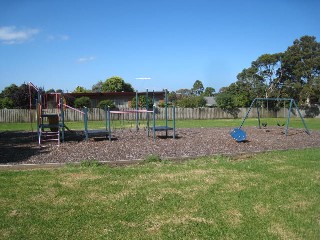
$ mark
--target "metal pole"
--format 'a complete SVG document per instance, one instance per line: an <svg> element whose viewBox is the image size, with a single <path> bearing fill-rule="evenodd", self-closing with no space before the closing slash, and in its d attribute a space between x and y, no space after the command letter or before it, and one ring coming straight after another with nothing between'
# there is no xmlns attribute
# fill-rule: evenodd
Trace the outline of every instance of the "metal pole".
<svg viewBox="0 0 320 240"><path fill-rule="evenodd" d="M139 129L139 115L138 110L136 113L136 131L140 130ZM139 103L138 95L138 91L136 91L136 109L137 111L138 109L138 101Z"/></svg>
<svg viewBox="0 0 320 240"><path fill-rule="evenodd" d="M247 112L240 125L239 129L241 129L245 121L249 114L249 113L251 110L255 101L257 100L255 99L254 99L251 104L248 111Z"/></svg>
<svg viewBox="0 0 320 240"><path fill-rule="evenodd" d="M288 132L288 128L290 121L291 110L292 108L293 98L292 100L291 98L290 103L289 109L288 116L286 124L285 132L285 136L287 136Z"/></svg>
<svg viewBox="0 0 320 240"><path fill-rule="evenodd" d="M156 138L155 129L155 124L156 126L155 121L155 105L153 105L153 139L155 143L155 136Z"/></svg>
<svg viewBox="0 0 320 240"><path fill-rule="evenodd" d="M147 135L149 138L149 113L147 112L146 115L147 129ZM146 110L148 111L149 109L148 94L148 89L146 89Z"/></svg>
<svg viewBox="0 0 320 240"><path fill-rule="evenodd" d="M83 112L84 110L84 123L85 137L86 142L88 139L88 111L87 107L84 107Z"/></svg>
<svg viewBox="0 0 320 240"><path fill-rule="evenodd" d="M301 113L294 100L293 101L294 105L301 119L306 130L306 132L309 136L310 134L309 129L308 129L303 117L302 117Z"/></svg>
<svg viewBox="0 0 320 240"><path fill-rule="evenodd" d="M166 128L166 138L168 135L168 129L167 131L168 125L168 111L167 106L168 108L167 103L167 88L165 91L165 118L166 126L165 124Z"/></svg>
<svg viewBox="0 0 320 240"><path fill-rule="evenodd" d="M173 106L173 139L175 139L175 130L176 126L175 117L175 106Z"/></svg>
<svg viewBox="0 0 320 240"><path fill-rule="evenodd" d="M111 133L112 135L111 130L111 119L110 115L111 117L110 111L110 107L108 107L106 113L107 128L109 141L111 141Z"/></svg>
<svg viewBox="0 0 320 240"><path fill-rule="evenodd" d="M62 137L62 142L64 142L65 133L65 129L64 116L64 110L63 108L64 104L63 99L64 98L60 97L60 105L61 121L62 132L61 135L62 133L61 139Z"/></svg>
<svg viewBox="0 0 320 240"><path fill-rule="evenodd" d="M261 122L260 115L259 106L257 103L256 107L257 105L256 109L257 107L257 112L258 122L258 126L260 130L261 128Z"/></svg>

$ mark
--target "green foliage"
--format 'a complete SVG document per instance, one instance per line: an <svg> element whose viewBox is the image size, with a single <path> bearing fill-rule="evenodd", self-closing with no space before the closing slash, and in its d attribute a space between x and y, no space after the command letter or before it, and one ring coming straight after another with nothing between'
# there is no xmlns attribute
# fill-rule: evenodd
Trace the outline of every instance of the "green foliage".
<svg viewBox="0 0 320 240"><path fill-rule="evenodd" d="M85 97L76 98L74 102L75 107L77 108L81 108L85 107L90 108L91 106L91 101L89 97L87 97L83 96Z"/></svg>
<svg viewBox="0 0 320 240"><path fill-rule="evenodd" d="M104 82L100 81L98 83L93 85L92 88L92 92L102 92L103 83Z"/></svg>
<svg viewBox="0 0 320 240"><path fill-rule="evenodd" d="M255 97L289 98L293 98L301 104L313 104L319 102L320 88L320 43L316 41L316 38L312 36L304 36L293 42L293 45L288 47L286 51L280 53L270 54L263 54L253 61L250 67L245 69L236 76L238 80L227 87L223 88L223 92L228 92L234 95L235 99L235 105L239 107L246 107Z"/></svg>
<svg viewBox="0 0 320 240"><path fill-rule="evenodd" d="M90 92L90 91L81 86L77 86L75 90L74 89L73 93L83 93Z"/></svg>
<svg viewBox="0 0 320 240"><path fill-rule="evenodd" d="M103 109L108 108L113 109L111 108L115 108L115 105L113 101L108 99L107 100L103 100L99 102L98 107L99 108Z"/></svg>
<svg viewBox="0 0 320 240"><path fill-rule="evenodd" d="M313 118L319 115L320 113L319 107L316 105L310 105L312 106L308 106L301 108L305 110L305 117L309 118Z"/></svg>
<svg viewBox="0 0 320 240"><path fill-rule="evenodd" d="M210 87L206 87L204 92L203 95L203 96L207 97L211 97L214 96L215 90L214 88Z"/></svg>
<svg viewBox="0 0 320 240"><path fill-rule="evenodd" d="M131 84L125 82L122 78L117 76L114 76L108 79L104 82L102 84L101 90L105 92L133 92L134 90Z"/></svg>
<svg viewBox="0 0 320 240"><path fill-rule="evenodd" d="M149 155L148 155L144 161L145 162L149 162L147 163L154 162L161 162L162 160L160 156L155 154L151 154Z"/></svg>
<svg viewBox="0 0 320 240"><path fill-rule="evenodd" d="M177 101L176 105L179 107L186 108L192 108L205 107L206 105L206 101L204 97L202 96L198 96L192 95L190 96L180 96Z"/></svg>
<svg viewBox="0 0 320 240"><path fill-rule="evenodd" d="M100 166L100 165L99 161L94 159L95 160L84 160L80 162L80 166L83 167L88 168L92 167L96 167Z"/></svg>
<svg viewBox="0 0 320 240"><path fill-rule="evenodd" d="M198 96L199 96L204 92L204 88L203 84L200 80L196 80L191 90L192 94L194 94Z"/></svg>
<svg viewBox="0 0 320 240"><path fill-rule="evenodd" d="M138 107L141 108L146 108L147 104L147 99L148 101L148 108L152 108L153 106L153 100L149 95L148 98L145 96L141 95L139 96L138 97ZM131 108L136 108L136 97L134 97L131 101Z"/></svg>
<svg viewBox="0 0 320 240"><path fill-rule="evenodd" d="M228 110L236 108L236 103L235 96L232 94L228 92L222 92L216 96L216 101L217 107L222 108L220 109Z"/></svg>
<svg viewBox="0 0 320 240"><path fill-rule="evenodd" d="M13 108L14 104L12 100L8 97L4 97L6 98L0 98L0 109L4 109L5 108L9 109Z"/></svg>
<svg viewBox="0 0 320 240"><path fill-rule="evenodd" d="M33 107L35 103L35 99L37 95L36 91L32 88L30 89L31 93L31 97L29 91L29 86L26 84L22 84L22 85L18 87L17 85L13 84L11 84L11 85L7 87L1 92L0 97L1 98L6 100L2 100L2 104L3 104L8 108L14 108L18 109L22 108L23 109L28 109L30 106L30 96L33 105Z"/></svg>

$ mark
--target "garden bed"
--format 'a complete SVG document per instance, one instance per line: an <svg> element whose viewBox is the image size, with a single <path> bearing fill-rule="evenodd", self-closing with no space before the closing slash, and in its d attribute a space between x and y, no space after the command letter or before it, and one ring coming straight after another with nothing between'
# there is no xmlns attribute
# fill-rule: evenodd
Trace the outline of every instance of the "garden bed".
<svg viewBox="0 0 320 240"><path fill-rule="evenodd" d="M287 138L283 132L283 128L273 128L259 129L255 127L242 128L247 132L247 141L239 143L232 139L229 134L232 128L207 128L177 129L177 139L164 138L164 132L157 133L156 141L151 137L147 137L146 131L120 130L114 132L115 139L111 141L105 139L98 141L91 139L87 142L83 141L82 135L75 138L71 135L66 138L66 142L58 146L52 143L45 144L40 147L37 142L37 138L36 133L24 132L0 132L0 164L31 164L54 163L65 163L80 162L86 160L93 160L113 162L133 161L139 159L145 159L152 154L157 155L162 159L181 158L187 158L219 154L226 155L239 155L245 153L253 153L274 150L297 149L315 147L320 147L320 131L311 131L310 135L306 134L302 129L289 129Z"/></svg>

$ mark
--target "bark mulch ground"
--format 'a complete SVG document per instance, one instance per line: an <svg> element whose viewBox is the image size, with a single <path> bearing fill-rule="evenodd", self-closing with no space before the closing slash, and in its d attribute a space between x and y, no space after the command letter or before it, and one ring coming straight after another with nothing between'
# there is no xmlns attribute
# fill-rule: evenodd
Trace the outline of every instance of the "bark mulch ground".
<svg viewBox="0 0 320 240"><path fill-rule="evenodd" d="M157 133L156 141L151 137L147 137L147 132L143 130L137 131L121 130L114 132L115 139L111 141L104 139L91 139L87 142L83 141L83 137L80 133L76 134L67 135L66 141L59 146L52 143L47 143L41 146L38 145L36 133L26 132L0 132L0 164L32 164L55 163L65 163L80 162L86 160L94 160L112 162L131 161L139 159L145 159L151 154L160 156L161 159L180 158L190 158L200 156L216 155L216 154L237 156L243 154L248 154L273 150L298 149L316 147L320 147L320 131L311 131L310 135L306 134L302 129L289 129L287 137L283 132L283 128L275 128L259 129L255 127L242 128L247 132L247 141L238 143L230 137L231 128L207 128L177 129L177 139L165 138L164 132Z"/></svg>

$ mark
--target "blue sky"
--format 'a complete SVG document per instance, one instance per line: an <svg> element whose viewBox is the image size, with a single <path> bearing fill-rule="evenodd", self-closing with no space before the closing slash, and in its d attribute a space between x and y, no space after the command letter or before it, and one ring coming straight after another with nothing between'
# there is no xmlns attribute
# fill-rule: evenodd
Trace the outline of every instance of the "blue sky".
<svg viewBox="0 0 320 240"><path fill-rule="evenodd" d="M163 0L106 0L102 1L34 0L0 0L0 90L13 83L17 85L30 81L39 87L59 89L71 92L79 85L89 89L100 80L105 80L112 76L120 76L138 91L168 89L172 91L184 88L191 88L195 80L201 80L205 87L212 87L217 90L236 81L237 74L247 67L262 54L282 52L297 39L304 35L313 35L320 41L320 0L271 0L267 1ZM147 80L138 78L152 78Z"/></svg>

